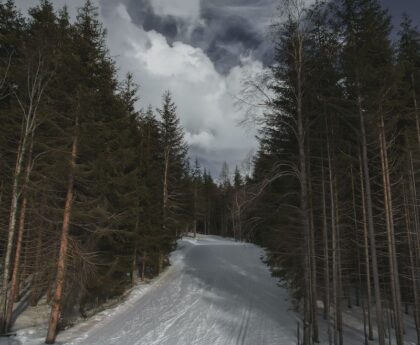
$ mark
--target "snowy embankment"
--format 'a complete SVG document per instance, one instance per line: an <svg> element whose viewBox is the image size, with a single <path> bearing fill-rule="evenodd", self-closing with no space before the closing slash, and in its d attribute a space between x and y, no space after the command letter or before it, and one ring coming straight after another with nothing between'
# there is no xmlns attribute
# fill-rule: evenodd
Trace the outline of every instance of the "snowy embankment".
<svg viewBox="0 0 420 345"><path fill-rule="evenodd" d="M268 269L261 261L263 251L255 245L240 243L216 237L200 235L197 240L187 238L179 241L178 248L171 256L171 266L158 278L149 284L140 285L132 290L128 298L118 306L100 313L70 329L59 334L57 340L58 344L75 345L224 345L233 344L261 345L280 344L291 345L296 343L296 329L297 319L291 308L287 292L277 286L276 279L272 278ZM37 328L19 330L17 338L1 339L0 344L13 344L38 345L43 343L46 330Z"/></svg>

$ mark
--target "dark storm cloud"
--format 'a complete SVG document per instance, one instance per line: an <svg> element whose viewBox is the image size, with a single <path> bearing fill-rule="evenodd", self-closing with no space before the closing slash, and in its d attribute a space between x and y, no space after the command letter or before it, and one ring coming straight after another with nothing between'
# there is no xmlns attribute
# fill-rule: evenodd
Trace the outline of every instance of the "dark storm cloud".
<svg viewBox="0 0 420 345"><path fill-rule="evenodd" d="M186 19L169 15L160 15L156 14L150 0L126 0L128 11L134 23L147 31L154 30L165 36L169 42L179 41L202 49L214 63L218 71L224 73L228 72L231 68L240 64L240 55L251 55L256 59L262 61L266 64L270 63L271 57L271 47L266 41L266 36L270 22L270 18L275 8L276 0L201 0L201 22L193 24Z"/></svg>
<svg viewBox="0 0 420 345"><path fill-rule="evenodd" d="M177 39L178 33L179 28L183 26L183 22L177 18L173 16L160 16L155 13L150 1L151 0L127 0L127 6L128 12L132 19L133 23L142 27L147 31L154 30L162 34L171 42Z"/></svg>
<svg viewBox="0 0 420 345"><path fill-rule="evenodd" d="M212 60L220 71L226 72L232 67L240 64L240 55L246 55L253 54L256 59L261 60L261 53L265 51L260 49L263 45L264 39L264 33L260 32L253 26L251 21L243 16L236 14L223 15L223 8L213 8L203 7L202 12L202 16L205 21L206 25L198 29L202 33L202 37L198 37L192 36L191 43L196 46L202 48Z"/></svg>

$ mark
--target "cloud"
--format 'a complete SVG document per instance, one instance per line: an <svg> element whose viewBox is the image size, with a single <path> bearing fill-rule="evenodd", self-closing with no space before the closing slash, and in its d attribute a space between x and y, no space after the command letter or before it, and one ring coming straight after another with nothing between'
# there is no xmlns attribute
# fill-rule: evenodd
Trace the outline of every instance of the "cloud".
<svg viewBox="0 0 420 345"><path fill-rule="evenodd" d="M199 147L204 149L209 150L214 144L215 137L211 134L205 130L197 134L192 134L188 132L187 131L186 137L186 141L189 146Z"/></svg>
<svg viewBox="0 0 420 345"><path fill-rule="evenodd" d="M111 54L117 62L119 77L123 78L127 72L132 72L136 80L140 85L140 106L145 108L150 104L154 107L160 107L162 93L166 90L170 90L178 107L177 110L186 133L186 140L190 146L190 157L196 159L217 177L224 161L228 161L232 171L256 146L255 129L247 131L238 126L243 113L234 105L242 88L242 80L246 75L261 72L265 66L256 56L252 50L259 45L261 35L252 28L247 29L247 21L238 19L246 12L244 6L228 9L229 14L223 15L226 20L231 19L230 23L224 23L222 19L217 19L217 0L207 0L213 4L213 10L209 10L209 3L196 0L103 0L96 0L101 19L108 32L108 44ZM77 13L75 7L83 4L84 0L72 0L70 10L73 19ZM26 9L31 5L29 0L17 0L20 7ZM53 0L57 8L63 6L66 0ZM201 39L196 31L203 30ZM213 55L218 49L220 57Z"/></svg>
<svg viewBox="0 0 420 345"><path fill-rule="evenodd" d="M217 70L222 73L228 73L231 68L240 64L240 55L253 55L255 59L260 60L267 64L271 62L272 50L271 45L266 43L266 34L271 23L271 17L277 5L277 0L200 0L126 0L127 7L134 24L148 31L153 30L160 33L167 38L169 43L177 41L202 49L214 63Z"/></svg>
<svg viewBox="0 0 420 345"><path fill-rule="evenodd" d="M192 159L198 158L201 164L211 171L214 177L218 177L223 161L227 161L232 171L235 165L239 165L258 146L255 139L256 129L252 128L246 130L237 125L243 117L242 111L236 106L237 98L241 93L243 79L247 76L261 73L272 60L272 49L267 34L279 0L92 0L99 10L100 18L108 32L108 44L111 54L117 62L119 77L123 78L127 72L132 72L137 82L141 85L139 106L146 108L149 104L159 108L163 91L171 90L178 108L178 113L186 133L186 140L190 146L190 155ZM86 0L51 0L57 10L67 4L71 18L76 19L77 8L82 6ZM15 0L18 7L25 13L29 8L38 4L40 0ZM406 9L414 8L409 0L402 0L402 6ZM384 4L393 5L393 0L383 0ZM390 8L395 12L400 12L401 8Z"/></svg>
<svg viewBox="0 0 420 345"><path fill-rule="evenodd" d="M240 162L256 145L255 132L248 132L238 126L242 116L241 111L235 106L236 96L240 93L244 76L262 71L264 67L262 63L250 57L240 57L240 62L226 74L218 73L214 63L203 49L179 41L171 42L163 34L153 30L147 31L127 20L128 8L121 3L106 15L102 11L106 27L112 24L113 29L109 31L109 40L112 53L120 52L117 56L118 65L121 66L120 75L131 70L141 86L141 96L143 107L150 103L159 107L162 92L166 89L170 89L178 108L178 113L186 132L186 139L190 147L191 159L197 158L211 170L216 177L224 160L228 161L232 167Z"/></svg>

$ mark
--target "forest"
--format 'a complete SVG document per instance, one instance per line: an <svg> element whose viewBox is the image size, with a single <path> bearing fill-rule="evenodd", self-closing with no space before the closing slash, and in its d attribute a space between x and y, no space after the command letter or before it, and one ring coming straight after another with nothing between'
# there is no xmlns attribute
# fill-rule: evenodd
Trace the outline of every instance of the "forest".
<svg viewBox="0 0 420 345"><path fill-rule="evenodd" d="M414 320L418 344L420 339L419 201L418 197L420 138L419 112L420 74L420 34L407 15L402 18L400 29L391 27L391 17L377 0L345 0L330 2L319 2L307 7L300 1L283 1L283 20L274 26L275 60L266 87L273 92L267 95L267 112L263 118L259 137L260 147L256 156L252 183L260 192L245 214L245 223L254 225L253 239L269 250L268 263L295 295L302 318L301 344L311 344L319 341L321 319L326 320L329 343L341 345L346 342L343 335L343 312L354 305L362 308L365 344L374 339L381 345L393 341L399 345L403 345L409 319ZM318 303L321 299L323 312L318 313Z"/></svg>
<svg viewBox="0 0 420 345"><path fill-rule="evenodd" d="M11 331L13 304L27 294L33 307L45 293L52 309L47 343L53 343L58 329L64 327L75 313L84 315L109 299L122 293L140 277L141 280L158 275L168 263L168 255L174 247L176 239L184 232L198 229L207 233L216 226L211 214L217 212L218 188L208 173L198 166L190 167L184 135L170 91L164 92L161 107L155 111L151 106L137 112L138 88L130 74L122 81L117 80L116 67L107 50L104 29L98 20L96 9L89 0L80 10L75 23L71 23L66 9L56 11L50 1L44 1L30 10L28 18L24 17L10 0L0 4L1 71L0 100L1 133L0 138L0 210L2 271L1 318L2 333Z"/></svg>
<svg viewBox="0 0 420 345"><path fill-rule="evenodd" d="M56 9L50 1L44 0L23 15L11 0L0 1L0 247L1 266L0 334L8 334L13 328L15 306L25 298L34 307L44 297L52 309L45 343L54 343L58 332L71 325L75 317L88 317L103 304L137 284L160 274L169 264L169 257L182 235L213 234L256 244L266 249L266 263L293 297L295 309L301 316L297 333L297 345L309 345L320 342L320 333L327 332L329 344L344 345L343 312L354 305L361 308L364 342L404 344L407 320L414 320L418 345L420 341L420 221L419 206L420 170L420 32L407 15L402 18L400 29L391 27L391 17L378 0L317 1L311 6L300 0L283 0L270 36L274 49L273 63L263 77L247 82L244 92L263 99L264 115L250 119L258 126L258 146L249 175L237 167L231 174L227 163L216 178L190 154L172 92L162 90L162 103L157 109L142 103L141 88L130 73L119 81L118 68L107 47L105 31L93 2L87 0L73 23L66 8Z"/></svg>

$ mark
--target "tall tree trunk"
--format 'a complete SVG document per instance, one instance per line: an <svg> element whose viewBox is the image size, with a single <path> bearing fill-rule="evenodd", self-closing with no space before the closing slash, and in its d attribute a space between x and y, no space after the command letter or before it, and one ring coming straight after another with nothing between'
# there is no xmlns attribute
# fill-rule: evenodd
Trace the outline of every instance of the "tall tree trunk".
<svg viewBox="0 0 420 345"><path fill-rule="evenodd" d="M138 276L137 261L137 251L135 247L134 252L132 258L131 276L131 285L133 288L136 284Z"/></svg>
<svg viewBox="0 0 420 345"><path fill-rule="evenodd" d="M198 205L197 200L197 183L198 182L194 181L194 191L193 195L194 199L194 213L193 217L194 217L193 221L193 225L194 237L195 239L197 236L197 209Z"/></svg>
<svg viewBox="0 0 420 345"><path fill-rule="evenodd" d="M412 201L414 218L415 226L414 237L413 241L417 250L415 250L416 258L416 268L418 273L417 276L420 276L420 253L419 255L420 249L420 223L418 211L417 189L416 185L416 181L413 160L411 151L409 155L410 157L410 168L411 172L410 175L411 179L409 184L411 192Z"/></svg>
<svg viewBox="0 0 420 345"><path fill-rule="evenodd" d="M324 162L324 158L322 157L321 171L322 181L322 207L323 219L322 224L323 230L324 252L324 290L325 288L324 297L324 319L326 320L328 329L327 329L329 344L332 344L331 331L330 308L330 285L329 262L329 247L328 232L327 217L326 196L325 183Z"/></svg>
<svg viewBox="0 0 420 345"><path fill-rule="evenodd" d="M336 213L334 183L332 160L329 141L329 138L327 138L327 144L329 176L330 201L331 219L331 225L332 259L332 277L333 279L332 298L334 302L334 308L335 310L334 315L333 340L334 345L338 345L338 312L339 296L338 289L337 250L337 244Z"/></svg>
<svg viewBox="0 0 420 345"><path fill-rule="evenodd" d="M418 339L418 344L420 344L420 288L418 285L418 278L420 275L420 265L419 252L420 248L418 239L419 235L419 230L420 226L419 222L417 202L417 196L414 169L412 155L410 151L409 156L410 159L409 164L409 179L408 184L409 188L410 201L412 205L412 211L414 224L414 228L409 234L409 242L413 248L413 259L412 270L414 275L413 284L413 290L414 296L415 304L414 313L414 317L417 321L416 326L417 335Z"/></svg>
<svg viewBox="0 0 420 345"><path fill-rule="evenodd" d="M32 165L33 136L31 139L29 151L27 161L24 181L22 186L23 200L20 209L18 232L14 262L14 265L11 282L10 292L9 292L7 309L5 323L5 331L8 332L12 324L13 309L14 303L16 299L16 295L18 291L20 269L20 265L22 246L24 232L25 226L25 220L27 204L27 199L26 192L29 181Z"/></svg>
<svg viewBox="0 0 420 345"><path fill-rule="evenodd" d="M41 225L43 224L41 223L37 230L37 240L35 252L35 263L32 274L33 274L31 286L31 294L30 303L32 307L37 305L40 293L39 294L39 289L41 274L41 265L42 247L43 235Z"/></svg>
<svg viewBox="0 0 420 345"><path fill-rule="evenodd" d="M388 251L390 270L391 289L394 315L395 319L395 332L397 345L403 345L404 331L401 306L401 296L399 280L399 274L396 250L394 227L392 198L390 177L388 157L386 143L384 124L383 118L381 115L379 126L379 134L380 148L382 172L384 192L384 200L386 216Z"/></svg>
<svg viewBox="0 0 420 345"><path fill-rule="evenodd" d="M372 322L371 307L372 303L371 282L370 267L369 248L369 244L367 218L366 211L365 192L363 176L362 162L361 157L359 157L360 163L360 175L361 173L360 179L361 189L362 209L363 219L364 241L364 250L365 260L366 280L367 303L368 329L368 336L369 340L373 340L373 331Z"/></svg>
<svg viewBox="0 0 420 345"><path fill-rule="evenodd" d="M158 257L158 275L162 273L163 269L163 261L164 257L162 252L160 251L159 250Z"/></svg>
<svg viewBox="0 0 420 345"><path fill-rule="evenodd" d="M138 279L139 274L138 259L138 251L137 251L140 233L139 235L139 225L140 221L139 217L141 217L138 215L136 220L135 231L135 236L133 245L134 247L132 260L131 275L131 283L134 287ZM137 206L140 210L140 206L139 202ZM137 188L137 191L139 191L139 188Z"/></svg>
<svg viewBox="0 0 420 345"><path fill-rule="evenodd" d="M354 222L355 239L356 247L356 253L357 285L355 290L356 294L356 306L360 306L359 294L361 290L362 286L361 279L361 269L360 250L360 246L358 226L358 221L357 206L356 199L355 180L355 176L353 170L353 165L351 165L351 173L352 195L353 216Z"/></svg>
<svg viewBox="0 0 420 345"><path fill-rule="evenodd" d="M360 244L359 240L358 221L358 217L356 207L356 201L355 182L355 178L353 170L353 165L351 165L351 173L352 195L352 205L353 209L354 229L355 233L356 253L356 257L357 265L356 263L357 271L357 276L356 299L356 305L359 306L358 298L359 292L361 289L361 282L360 277L361 279L360 264Z"/></svg>
<svg viewBox="0 0 420 345"><path fill-rule="evenodd" d="M66 263L68 247L68 240L74 193L74 187L75 175L74 177L78 148L78 119L76 116L75 131L71 153L70 168L71 169L68 183L68 187L65 205L59 253L55 285L55 290L50 319L48 331L45 343L48 344L53 344L55 341L57 333L57 328L61 310L63 289L65 284L65 279Z"/></svg>
<svg viewBox="0 0 420 345"><path fill-rule="evenodd" d="M21 192L20 180L24 162L24 158L27 148L28 134L22 131L22 138L18 148L15 170L13 175L12 196L9 216L8 235L6 247L6 251L4 257L3 271L2 288L2 292L0 295L0 333L5 332L7 311L8 291L9 279L11 268L12 253L16 230L16 224L18 209L18 205Z"/></svg>
<svg viewBox="0 0 420 345"><path fill-rule="evenodd" d="M303 110L303 50L304 38L302 33L298 31L295 46L295 50L294 61L296 69L296 79L297 85L296 92L297 114L297 138L299 149L299 170L300 192L300 209L302 213L302 225L304 241L303 263L304 271L304 289L305 293L304 300L304 312L303 341L303 345L309 345L311 340L312 326L311 322L312 318L311 290L310 289L311 280L310 245L310 220L308 198L309 198L308 189L307 163L306 148L305 120Z"/></svg>
<svg viewBox="0 0 420 345"><path fill-rule="evenodd" d="M318 317L317 312L318 312L317 305L317 272L316 257L315 234L314 214L313 205L312 175L311 170L311 151L310 128L308 119L306 116L304 121L305 127L306 155L307 163L307 181L308 205L309 227L309 239L308 237L310 253L309 251L310 277L310 285L311 323L312 342L319 343Z"/></svg>
<svg viewBox="0 0 420 345"><path fill-rule="evenodd" d="M164 154L164 166L163 187L163 199L162 220L162 226L163 230L166 230L167 224L166 224L168 201L168 183L169 163L169 149L165 147Z"/></svg>
<svg viewBox="0 0 420 345"><path fill-rule="evenodd" d="M24 197L21 207L19 219L19 223L18 236L16 245L16 249L14 261L14 267L10 287L10 291L8 297L8 301L6 317L5 322L5 332L8 332L10 330L12 323L13 309L19 282L18 280L19 274L19 269L21 253L23 235L25 226L25 215L27 202L27 198Z"/></svg>
<svg viewBox="0 0 420 345"><path fill-rule="evenodd" d="M3 200L3 195L4 187L3 182L2 180L0 187L0 208Z"/></svg>
<svg viewBox="0 0 420 345"><path fill-rule="evenodd" d="M419 148L420 151L420 126L419 111L418 106L417 97L415 89L415 82L414 73L412 72L410 76L412 89L412 97L414 108L414 114L416 123L417 137Z"/></svg>
<svg viewBox="0 0 420 345"><path fill-rule="evenodd" d="M32 220L30 216L28 220L28 225L24 235L23 241L24 245L23 258L23 264L21 272L21 283L23 283L24 284L27 280L31 273L30 266L29 262L33 260L33 256L31 254L32 247L31 246L31 242L33 241L30 241L32 231L34 227L34 223L32 223ZM19 293L17 295L18 299L19 297Z"/></svg>
<svg viewBox="0 0 420 345"><path fill-rule="evenodd" d="M308 164L308 182L309 204L310 231L309 238L310 251L311 277L311 294L312 330L312 341L318 343L319 341L319 335L317 315L317 277L316 275L317 271L316 260L315 237L315 230L313 210L312 191L312 186L310 164ZM308 144L308 157L310 157L309 148Z"/></svg>
<svg viewBox="0 0 420 345"><path fill-rule="evenodd" d="M413 308L414 319L416 328L417 338L417 343L420 344L420 331L419 308L419 298L417 281L418 277L416 275L416 265L413 245L412 238L412 229L410 219L410 213L405 186L403 186L404 206L404 214L406 229L407 243L409 252L410 270L412 284L413 296L414 303Z"/></svg>
<svg viewBox="0 0 420 345"><path fill-rule="evenodd" d="M372 196L371 187L369 165L365 122L364 111L362 105L362 99L360 93L357 98L359 116L360 120L362 155L362 161L364 178L364 182L366 194L365 196L368 226L369 234L372 263L372 271L375 295L375 300L376 314L378 333L378 341L379 345L385 345L383 312L380 286L378 268L377 258L376 239L373 216Z"/></svg>
<svg viewBox="0 0 420 345"><path fill-rule="evenodd" d="M143 253L142 257L141 272L141 281L144 282L145 280L145 274L146 258L146 253Z"/></svg>
<svg viewBox="0 0 420 345"><path fill-rule="evenodd" d="M341 235L340 226L338 192L337 182L337 178L334 174L334 181L335 203L335 209L333 212L337 213L336 214L335 218L336 222L336 258L337 280L336 308L337 325L338 337L339 341L339 345L343 345L344 341L343 336L342 308L342 302L341 304L343 290L342 277L341 251Z"/></svg>

